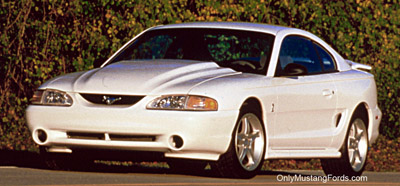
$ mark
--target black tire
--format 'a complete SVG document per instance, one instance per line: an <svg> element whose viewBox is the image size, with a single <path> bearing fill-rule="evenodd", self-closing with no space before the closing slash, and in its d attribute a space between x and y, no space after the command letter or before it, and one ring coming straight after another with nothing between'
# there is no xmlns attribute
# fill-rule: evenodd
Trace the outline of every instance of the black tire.
<svg viewBox="0 0 400 186"><path fill-rule="evenodd" d="M205 161L197 160L179 159L168 159L167 162L168 165L171 171L171 172L178 173L199 173L205 170L206 165L207 167L207 162Z"/></svg>
<svg viewBox="0 0 400 186"><path fill-rule="evenodd" d="M369 146L367 130L365 123L367 123L365 116L356 113L353 117L350 123L349 127L347 131L345 140L340 151L342 155L340 158L326 159L321 159L321 163L324 171L326 175L341 176L345 175L349 177L356 176L360 176L363 172L366 164L368 152L368 146Z"/></svg>
<svg viewBox="0 0 400 186"><path fill-rule="evenodd" d="M244 178L246 179L254 177L262 167L264 161L266 138L265 132L262 120L260 118L260 113L254 109L248 108L243 108L240 114L232 135L231 143L226 153L221 156L218 161L211 164L213 172L217 173L219 176L231 178Z"/></svg>

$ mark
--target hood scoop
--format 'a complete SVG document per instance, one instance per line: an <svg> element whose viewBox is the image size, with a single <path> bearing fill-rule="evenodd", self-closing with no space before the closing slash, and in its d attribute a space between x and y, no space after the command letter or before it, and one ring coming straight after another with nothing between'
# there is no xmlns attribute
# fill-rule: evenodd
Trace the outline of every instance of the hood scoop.
<svg viewBox="0 0 400 186"><path fill-rule="evenodd" d="M179 84L181 85L186 83L187 85L192 84L189 88L202 81L212 78L234 73L238 72L228 68L222 68L213 62L203 62L184 60L144 60L142 61L124 61L109 65L99 69L90 71L80 76L74 83L74 92L93 94L100 94L104 93L112 95L146 95L154 91L154 90L161 91L161 89L170 87Z"/></svg>

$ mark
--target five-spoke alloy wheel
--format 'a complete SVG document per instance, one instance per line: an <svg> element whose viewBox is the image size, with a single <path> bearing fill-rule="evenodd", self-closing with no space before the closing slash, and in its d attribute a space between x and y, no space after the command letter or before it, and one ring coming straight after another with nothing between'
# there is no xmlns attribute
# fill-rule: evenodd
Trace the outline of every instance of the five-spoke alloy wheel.
<svg viewBox="0 0 400 186"><path fill-rule="evenodd" d="M237 124L240 125L236 128L236 132L235 144L236 154L241 166L248 171L252 171L256 169L263 159L263 150L265 145L264 134L262 125L257 116L252 113L248 113L241 117L241 121Z"/></svg>
<svg viewBox="0 0 400 186"><path fill-rule="evenodd" d="M368 132L366 126L367 121L365 116L356 113L353 117L351 121L348 129L346 138L341 150L342 158L332 159L320 159L325 173L327 175L332 174L330 175L340 176L344 175L349 176L360 176L364 170L365 164L367 158L369 142L368 141Z"/></svg>
<svg viewBox="0 0 400 186"><path fill-rule="evenodd" d="M215 168L221 176L225 177L244 178L250 178L255 176L257 172L261 167L263 163L265 153L266 139L264 127L262 122L257 111L250 109L243 108L232 135L232 141L230 146L227 152L221 156L219 160L213 164L213 168Z"/></svg>
<svg viewBox="0 0 400 186"><path fill-rule="evenodd" d="M347 142L347 149L349 160L353 170L357 172L361 170L364 166L366 158L367 158L368 144L368 140L367 131L363 121L359 118L357 118L352 124L349 131Z"/></svg>

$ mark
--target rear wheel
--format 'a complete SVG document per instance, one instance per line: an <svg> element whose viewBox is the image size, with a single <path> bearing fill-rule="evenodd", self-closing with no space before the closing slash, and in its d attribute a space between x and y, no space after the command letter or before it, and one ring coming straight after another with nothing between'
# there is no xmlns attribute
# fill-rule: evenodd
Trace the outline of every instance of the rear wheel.
<svg viewBox="0 0 400 186"><path fill-rule="evenodd" d="M227 152L221 156L219 160L213 164L212 168L216 169L219 175L224 177L243 178L250 178L255 176L260 169L263 163L264 158L265 150L266 139L264 129L262 122L257 111L252 110L248 109L243 109L238 120L232 136L232 140L229 148Z"/></svg>
<svg viewBox="0 0 400 186"><path fill-rule="evenodd" d="M341 150L341 158L335 159L322 159L321 161L324 171L326 175L331 174L331 175L340 176L344 175L351 176L360 176L364 170L367 157L368 149L368 136L366 127L365 123L367 122L365 118L360 115L355 115L351 121L347 134L346 138Z"/></svg>

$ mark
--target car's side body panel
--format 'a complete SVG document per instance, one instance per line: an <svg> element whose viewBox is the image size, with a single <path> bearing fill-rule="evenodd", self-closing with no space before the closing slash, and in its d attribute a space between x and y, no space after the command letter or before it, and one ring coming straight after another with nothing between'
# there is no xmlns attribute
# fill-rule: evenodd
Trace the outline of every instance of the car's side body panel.
<svg viewBox="0 0 400 186"><path fill-rule="evenodd" d="M335 85L330 76L326 74L307 76L295 77L278 77L273 80L277 92L279 92L278 97L278 101L275 107L275 123L274 130L271 141L274 145L272 149L299 150L313 150L324 149L330 145L332 138L332 130L335 122L333 117L336 111L337 97L335 94Z"/></svg>
<svg viewBox="0 0 400 186"><path fill-rule="evenodd" d="M354 70L350 70L331 74L331 75L335 82L337 89L338 102L337 107L338 112L341 112L344 117L343 118L334 133L333 142L332 146L336 148L340 148L343 143L344 136L347 129L352 116L359 105L365 106L368 113L368 133L369 141L372 145L375 141L379 132L379 125L381 118L382 114L378 107L376 93L377 93L376 86L375 82L372 75L368 73L362 71Z"/></svg>

